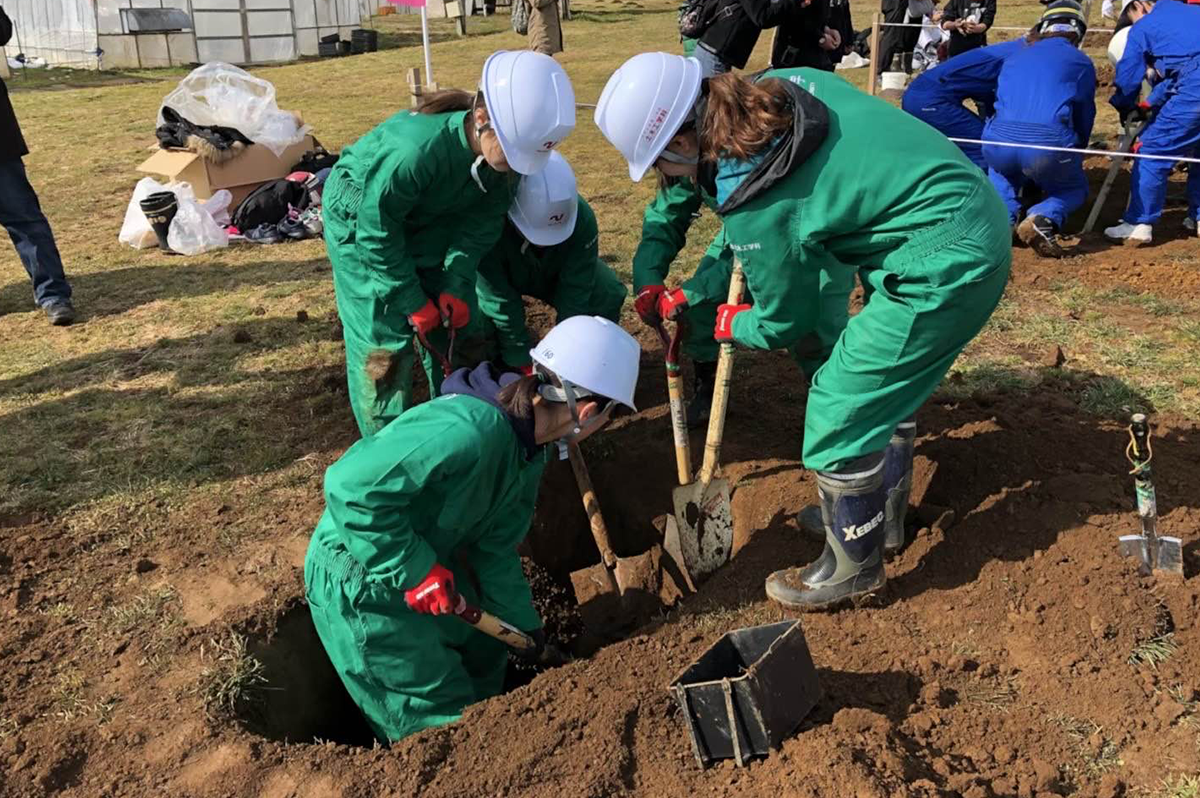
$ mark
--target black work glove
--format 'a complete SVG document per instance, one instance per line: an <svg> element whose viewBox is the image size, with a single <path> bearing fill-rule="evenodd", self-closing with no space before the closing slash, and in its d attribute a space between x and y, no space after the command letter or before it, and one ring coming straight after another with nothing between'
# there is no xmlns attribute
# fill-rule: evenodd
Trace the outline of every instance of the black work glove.
<svg viewBox="0 0 1200 798"><path fill-rule="evenodd" d="M544 628L540 628L533 630L523 632L528 636L534 640L535 644L533 650L521 651L514 650L515 656L522 661L530 663L536 663L541 660L546 648L546 634Z"/></svg>
<svg viewBox="0 0 1200 798"><path fill-rule="evenodd" d="M1139 125L1149 118L1151 109L1146 103L1139 103L1119 113L1122 126Z"/></svg>

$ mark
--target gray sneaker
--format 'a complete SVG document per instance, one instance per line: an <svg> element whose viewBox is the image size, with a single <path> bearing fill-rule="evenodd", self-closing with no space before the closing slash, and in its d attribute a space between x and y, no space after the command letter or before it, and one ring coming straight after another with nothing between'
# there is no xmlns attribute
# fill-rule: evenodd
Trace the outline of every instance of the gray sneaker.
<svg viewBox="0 0 1200 798"><path fill-rule="evenodd" d="M53 300L45 305L43 308L51 324L55 326L64 326L72 324L76 319L76 312L73 306L69 300Z"/></svg>

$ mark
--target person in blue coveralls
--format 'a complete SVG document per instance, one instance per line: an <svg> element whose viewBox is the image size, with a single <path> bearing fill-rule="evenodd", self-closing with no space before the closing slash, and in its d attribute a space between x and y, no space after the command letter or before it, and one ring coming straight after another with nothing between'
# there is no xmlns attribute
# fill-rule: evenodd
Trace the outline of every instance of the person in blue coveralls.
<svg viewBox="0 0 1200 798"><path fill-rule="evenodd" d="M1200 156L1200 7L1170 0L1134 0L1126 5L1118 22L1118 30L1131 26L1114 76L1115 92L1110 102L1126 120L1132 114L1149 113L1151 121L1141 135L1139 153L1183 157ZM1174 165L1172 160L1136 159L1133 166L1129 203L1120 224L1103 231L1110 240L1143 244L1151 242L1153 225L1160 219L1165 201L1167 181ZM1191 164L1186 187L1188 210L1185 226L1195 234L1200 197L1200 165ZM1145 77L1155 84L1142 109L1137 98Z"/></svg>
<svg viewBox="0 0 1200 798"><path fill-rule="evenodd" d="M1001 68L1009 56L1028 46L1023 38L967 51L920 74L905 92L902 99L902 108L950 138L981 140L986 118L991 116L995 101L995 92ZM970 160L986 172L988 168L982 154L982 145L955 142ZM974 102L978 112L972 111L962 104L968 99Z"/></svg>
<svg viewBox="0 0 1200 798"><path fill-rule="evenodd" d="M998 78L995 113L985 126L984 137L986 141L1072 148L1087 147L1095 117L1096 74L1092 60L1078 49L1088 28L1082 7L1074 0L1057 0L1049 5L1036 29L1026 36L1027 46L1007 58ZM1081 154L996 144L983 145L983 155L989 167L989 177L1006 205L1018 238L1042 257L1059 258L1064 254L1057 236L1069 214L1085 203L1089 191ZM1022 220L1021 192L1031 185L1045 197L1028 209Z"/></svg>

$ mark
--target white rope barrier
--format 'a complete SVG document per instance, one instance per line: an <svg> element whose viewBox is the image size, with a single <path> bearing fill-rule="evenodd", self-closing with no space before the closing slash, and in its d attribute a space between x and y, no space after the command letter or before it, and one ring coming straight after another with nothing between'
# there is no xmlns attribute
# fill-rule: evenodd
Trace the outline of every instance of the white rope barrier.
<svg viewBox="0 0 1200 798"><path fill-rule="evenodd" d="M980 140L952 137L947 137L950 141L960 144L974 144L1039 150L1044 151L1074 153L1078 154L1104 156L1115 158L1136 158L1191 163L1200 163L1200 158L1169 155L1161 155L1082 148L1059 147L1020 143Z"/></svg>
<svg viewBox="0 0 1200 798"><path fill-rule="evenodd" d="M1028 33L1031 27L994 26L986 29L984 33L995 31L1008 31ZM930 26L923 23L893 23L883 22L880 27L913 27L922 28ZM1106 34L1111 35L1116 31L1106 28L1088 28L1087 33ZM931 25L936 27L938 23L931 23Z"/></svg>

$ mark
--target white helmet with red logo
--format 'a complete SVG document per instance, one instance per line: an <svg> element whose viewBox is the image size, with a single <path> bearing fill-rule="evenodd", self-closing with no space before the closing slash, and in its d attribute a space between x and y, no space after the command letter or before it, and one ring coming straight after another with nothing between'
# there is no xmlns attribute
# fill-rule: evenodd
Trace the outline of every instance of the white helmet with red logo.
<svg viewBox="0 0 1200 798"><path fill-rule="evenodd" d="M509 217L528 242L538 246L554 246L567 240L574 230L579 208L576 178L569 164L559 152L551 152L546 168L536 174L523 176L516 195L508 212Z"/></svg>
<svg viewBox="0 0 1200 798"><path fill-rule="evenodd" d="M627 159L631 180L638 182L660 156L670 141L691 115L700 91L702 68L696 59L660 52L636 55L625 62L609 79L598 102L594 117L595 122L607 139Z"/></svg>
<svg viewBox="0 0 1200 798"><path fill-rule="evenodd" d="M562 67L550 56L528 51L496 51L485 61L481 81L481 90L492 128L496 134L509 166L516 172L523 175L533 174L545 168L551 152L575 127L575 97L571 83Z"/></svg>

